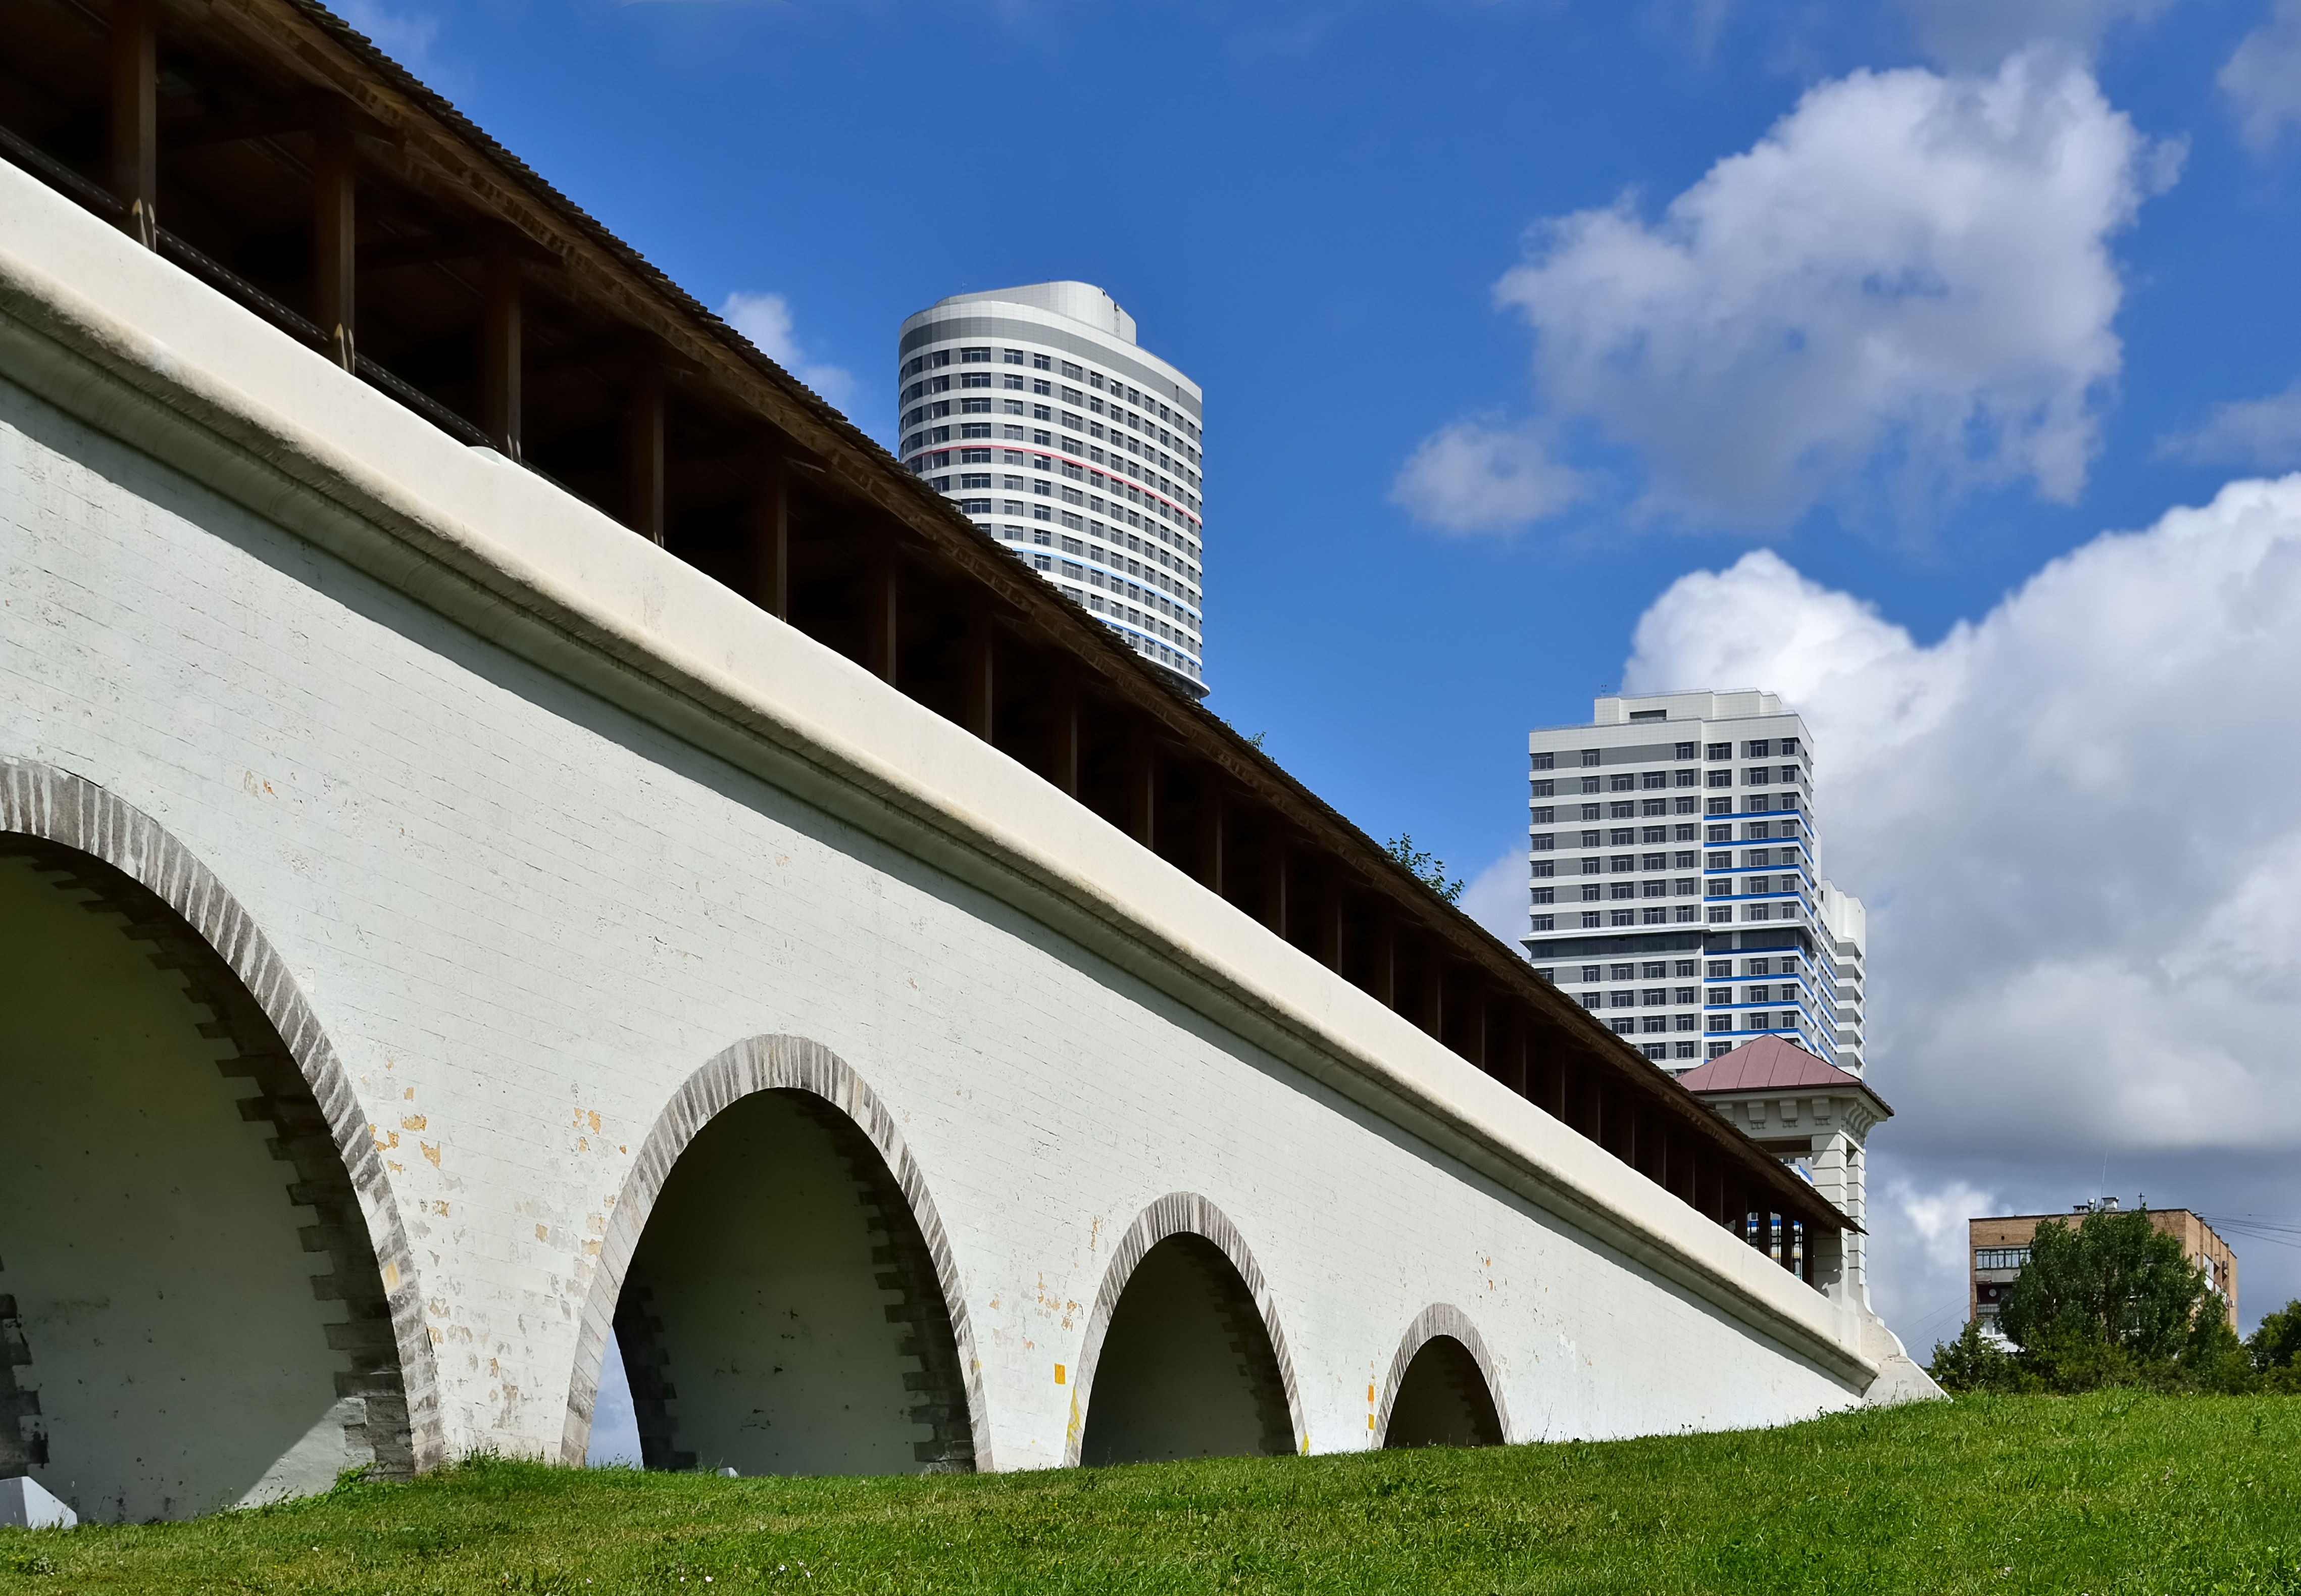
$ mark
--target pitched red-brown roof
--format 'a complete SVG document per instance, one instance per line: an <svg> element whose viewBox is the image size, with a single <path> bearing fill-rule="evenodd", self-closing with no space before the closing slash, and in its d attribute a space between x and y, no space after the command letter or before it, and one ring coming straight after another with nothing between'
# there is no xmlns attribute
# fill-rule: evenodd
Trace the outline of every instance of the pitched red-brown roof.
<svg viewBox="0 0 2301 1596"><path fill-rule="evenodd" d="M1769 1035L1752 1040L1678 1077L1679 1084L1692 1092L1861 1086L1862 1081L1782 1037Z"/></svg>

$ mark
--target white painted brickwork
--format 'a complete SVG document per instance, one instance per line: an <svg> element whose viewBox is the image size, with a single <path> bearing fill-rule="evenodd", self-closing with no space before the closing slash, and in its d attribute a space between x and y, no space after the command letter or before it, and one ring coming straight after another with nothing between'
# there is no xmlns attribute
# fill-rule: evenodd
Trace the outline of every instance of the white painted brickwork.
<svg viewBox="0 0 2301 1596"><path fill-rule="evenodd" d="M1311 1450L1367 1445L1368 1406L1410 1325L1434 1303L1459 1307L1496 1363L1514 1440L1766 1424L1858 1400L1876 1369L1856 1315L1806 1289L976 742L526 473L457 445L4 166L0 174L0 756L66 771L149 815L213 873L263 931L342 1062L379 1147L407 1243L438 1388L416 1439L426 1459L477 1447L560 1455L586 1299L611 1207L665 1104L707 1060L749 1036L801 1036L841 1058L887 1107L941 1216L982 1366L978 1445L1003 1470L1062 1462L1069 1396L1053 1366L1075 1365L1111 1244L1162 1194L1195 1191L1227 1215L1266 1277L1292 1357Z"/></svg>

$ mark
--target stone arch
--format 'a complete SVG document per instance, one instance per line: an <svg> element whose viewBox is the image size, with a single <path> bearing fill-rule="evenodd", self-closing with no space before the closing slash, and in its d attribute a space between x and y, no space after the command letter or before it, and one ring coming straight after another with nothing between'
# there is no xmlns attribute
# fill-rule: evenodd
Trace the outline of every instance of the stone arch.
<svg viewBox="0 0 2301 1596"><path fill-rule="evenodd" d="M1265 1415L1265 1428L1286 1444L1264 1450L1307 1453L1308 1436L1294 1370L1273 1294L1241 1233L1214 1203L1195 1193L1176 1191L1158 1199L1144 1210L1117 1244L1091 1310L1076 1369L1071 1372L1071 1399L1065 1442L1065 1465L1078 1466L1084 1455L1095 1382L1120 1301L1148 1256L1163 1244L1182 1242L1234 1277L1243 1313L1251 1313L1267 1341L1275 1389L1256 1391L1258 1402Z"/></svg>
<svg viewBox="0 0 2301 1596"><path fill-rule="evenodd" d="M1482 1390L1460 1393L1465 1406L1475 1413L1479 1394L1491 1410L1492 1439L1478 1438L1473 1444L1506 1444L1510 1434L1499 1374L1485 1342L1466 1314L1452 1304L1437 1303L1426 1308L1410 1325L1394 1355L1382 1392L1374 1428L1374 1443L1377 1448L1392 1445L1393 1421L1399 1417L1400 1397L1410 1374L1466 1383L1474 1376Z"/></svg>
<svg viewBox="0 0 2301 1596"><path fill-rule="evenodd" d="M889 1110L849 1065L820 1043L795 1035L760 1035L738 1042L705 1063L674 1093L641 1146L612 1212L583 1311L563 1436L562 1460L579 1466L585 1458L604 1353L648 1225L683 1154L720 1117L746 1100L774 1093L794 1098L841 1149L864 1200L887 1219L873 1258L889 1270L878 1284L902 1294L887 1316L913 1327L905 1349L925 1366L906 1383L921 1396L917 1422L933 1425L933 1436L917 1460L932 1472L991 1468L987 1408L959 1271L926 1182ZM634 1407L644 1408L649 1398L634 1380ZM640 1412L642 1441L648 1444L648 1416Z"/></svg>
<svg viewBox="0 0 2301 1596"><path fill-rule="evenodd" d="M309 1431L247 1483L242 1500L330 1484L339 1466L363 1462L388 1477L439 1461L443 1451L430 1346L413 1261L367 1117L344 1067L277 952L243 907L180 841L147 815L90 781L38 762L0 759L0 863L19 907L73 938L88 934L66 911L74 906L118 923L89 944L107 963L110 1003L126 993L166 1027L138 1035L134 1056L164 1090L186 1094L218 1159L194 1170L238 1192L237 1213L270 1182L264 1149L245 1150L213 1125L222 1119L267 1127L269 1157L292 1168L276 1238L231 1233L246 1252L234 1257L275 1285L301 1274L318 1344L306 1347L302 1329L267 1324L294 1352L289 1363L265 1366L280 1383L230 1398L219 1387L182 1378L163 1405L67 1416L100 1357L158 1358L171 1342L147 1332L180 1325L188 1344L205 1330L196 1289L146 1328L143 1351L114 1324L102 1337L85 1325L46 1335L45 1383L38 1279L0 1276L0 1474L36 1472L56 1446L55 1470L75 1469L83 1517L173 1517L229 1504L200 1494L240 1489L240 1476L313 1393L291 1382L332 1388ZM41 1188L69 1224L98 1211L146 1213L159 1178L138 1159L96 1176ZM136 1121L160 1110L125 1093L56 1099L89 1133L101 1116L122 1135L137 1133ZM183 1059L214 1063L218 1096L156 1060L163 1047ZM161 1312L130 1307L140 1292L77 1301L74 1313ZM173 1450L152 1435L130 1436L135 1425L162 1426ZM115 931L130 946L115 956L106 948ZM323 1255L326 1267L313 1273L301 1259Z"/></svg>

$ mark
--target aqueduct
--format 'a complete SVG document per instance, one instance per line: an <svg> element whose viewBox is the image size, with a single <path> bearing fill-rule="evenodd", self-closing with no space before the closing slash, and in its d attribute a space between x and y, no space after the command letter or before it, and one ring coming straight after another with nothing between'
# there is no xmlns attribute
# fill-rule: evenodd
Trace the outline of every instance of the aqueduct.
<svg viewBox="0 0 2301 1596"><path fill-rule="evenodd" d="M347 1466L404 1474L478 1447L581 1460L606 1348L621 1347L649 1466L780 1472L1008 1468L1760 1425L1921 1388L1843 1266L1845 1218L1293 782L428 91L306 0L29 0L1 12L0 539L0 1469L97 1518L167 1517L324 1485Z"/></svg>

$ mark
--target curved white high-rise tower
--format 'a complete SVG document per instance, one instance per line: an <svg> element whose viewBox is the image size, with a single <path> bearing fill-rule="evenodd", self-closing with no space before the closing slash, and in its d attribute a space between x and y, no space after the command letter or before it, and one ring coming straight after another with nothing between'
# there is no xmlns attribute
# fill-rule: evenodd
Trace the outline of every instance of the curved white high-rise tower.
<svg viewBox="0 0 2301 1596"><path fill-rule="evenodd" d="M1103 289L1081 281L1057 281L949 297L904 321L898 349L899 451L908 467L1195 695L1204 695L1201 471L1202 395L1198 384L1137 344L1134 321Z"/></svg>

